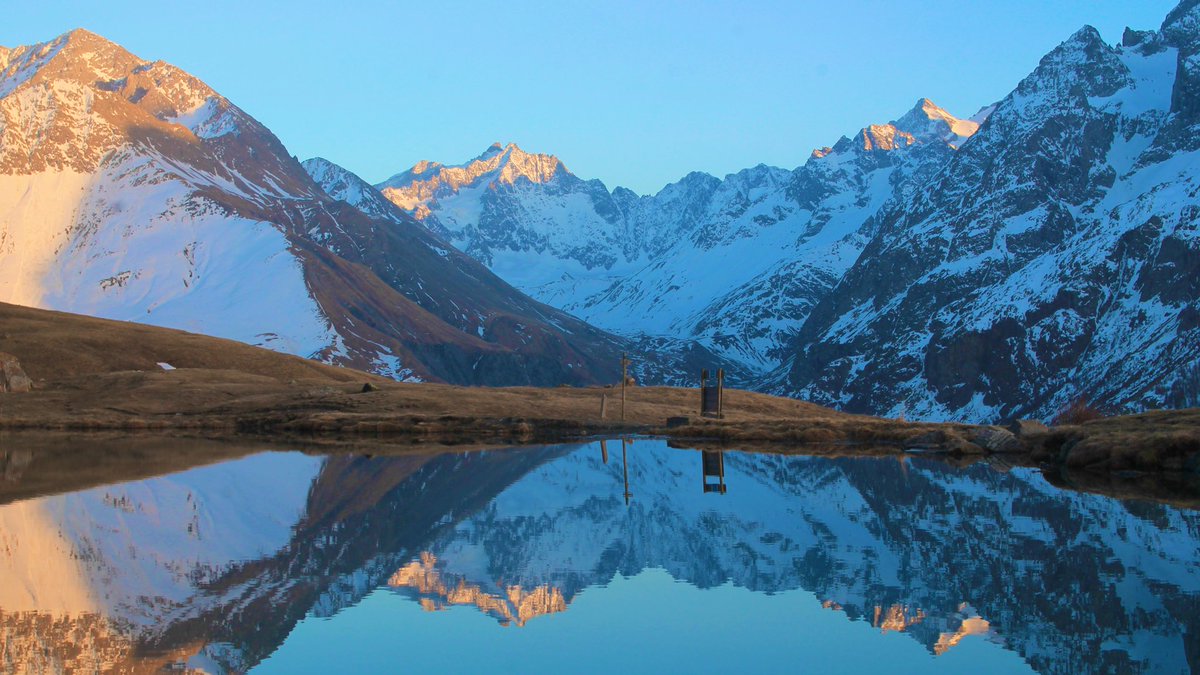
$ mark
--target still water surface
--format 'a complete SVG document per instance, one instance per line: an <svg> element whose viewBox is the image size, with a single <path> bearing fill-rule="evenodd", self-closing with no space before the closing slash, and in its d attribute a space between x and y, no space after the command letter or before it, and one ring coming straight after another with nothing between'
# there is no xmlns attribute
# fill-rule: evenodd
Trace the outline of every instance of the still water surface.
<svg viewBox="0 0 1200 675"><path fill-rule="evenodd" d="M1159 504L1060 490L1034 470L960 467L920 458L831 458L671 449L662 441L640 440L626 448L618 441L497 451L379 457L266 453L147 479L0 505L0 672L188 668L212 672L820 672L1191 672L1200 670L1200 513Z"/></svg>

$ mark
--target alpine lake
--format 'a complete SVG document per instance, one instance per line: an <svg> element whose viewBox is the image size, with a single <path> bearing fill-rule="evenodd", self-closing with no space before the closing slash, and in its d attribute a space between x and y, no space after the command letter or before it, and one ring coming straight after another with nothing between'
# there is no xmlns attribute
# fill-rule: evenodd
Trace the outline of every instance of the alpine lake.
<svg viewBox="0 0 1200 675"><path fill-rule="evenodd" d="M6 673L188 671L214 673L540 672L1021 673L1200 673L1200 513L1194 500L1132 497L1117 490L1076 490L1033 469L989 461L957 463L926 456L859 457L676 448L651 437L532 447L292 450L197 441L19 435L0 436L0 669Z"/></svg>

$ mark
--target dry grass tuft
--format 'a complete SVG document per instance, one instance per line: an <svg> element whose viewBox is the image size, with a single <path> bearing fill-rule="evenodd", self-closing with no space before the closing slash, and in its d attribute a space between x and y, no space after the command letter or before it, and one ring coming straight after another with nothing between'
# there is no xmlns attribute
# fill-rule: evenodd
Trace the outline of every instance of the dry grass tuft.
<svg viewBox="0 0 1200 675"><path fill-rule="evenodd" d="M1086 396L1080 396L1062 409L1058 413L1051 422L1051 426L1077 425L1096 420L1102 419L1108 416L1092 404Z"/></svg>

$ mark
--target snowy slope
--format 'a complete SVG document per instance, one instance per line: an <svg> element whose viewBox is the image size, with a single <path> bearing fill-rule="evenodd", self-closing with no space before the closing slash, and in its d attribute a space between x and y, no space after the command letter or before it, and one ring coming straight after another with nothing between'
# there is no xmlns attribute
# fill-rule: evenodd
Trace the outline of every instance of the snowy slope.
<svg viewBox="0 0 1200 675"><path fill-rule="evenodd" d="M266 174L266 189L235 172L202 165L188 166L149 144L132 144L126 139L151 129L168 131L167 140L185 144L221 135L238 123L241 113L201 83L167 64L146 64L94 35L78 30L46 44L14 50L0 76L2 121L0 128L0 300L181 328L268 346L309 357L332 344L334 337L314 300L308 294L300 264L289 252L289 242L272 223L232 217L223 206L201 196L203 190L222 191L247 200L288 195ZM114 103L122 93L143 91L135 106ZM247 278L241 270L262 269L262 278Z"/></svg>
<svg viewBox="0 0 1200 675"><path fill-rule="evenodd" d="M907 199L894 199L880 218L880 233L808 321L794 343L797 353L781 390L851 410L885 413L903 410L920 417L986 420L1017 415L1048 417L1078 395L1117 410L1187 404L1196 400L1196 373L1200 371L1200 245L1195 197L1200 186L1195 74L1188 69L1200 39L1195 2L1182 4L1157 32L1127 31L1122 46L1109 46L1088 26L1054 50L994 111L988 121L934 180Z"/></svg>

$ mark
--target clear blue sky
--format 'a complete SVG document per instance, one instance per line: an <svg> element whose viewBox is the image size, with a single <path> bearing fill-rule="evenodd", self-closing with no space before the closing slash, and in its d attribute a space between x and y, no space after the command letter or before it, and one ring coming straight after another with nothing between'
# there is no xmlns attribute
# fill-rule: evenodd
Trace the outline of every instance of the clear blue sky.
<svg viewBox="0 0 1200 675"><path fill-rule="evenodd" d="M65 2L10 3L1 10L0 44L9 47L46 40L79 26L111 38L145 59L164 59L193 73L270 127L299 158L323 155L375 183L424 159L460 164L496 141L515 142L527 150L557 154L575 174L650 193L696 169L720 176L761 162L791 168L804 162L812 148L827 145L869 123L894 120L923 95L962 117L1006 95L1043 55L1086 23L1096 26L1107 41L1118 42L1123 27L1156 28L1177 0L865 0L750 2L559 1L555 2L275 2L215 0L201 3Z"/></svg>

